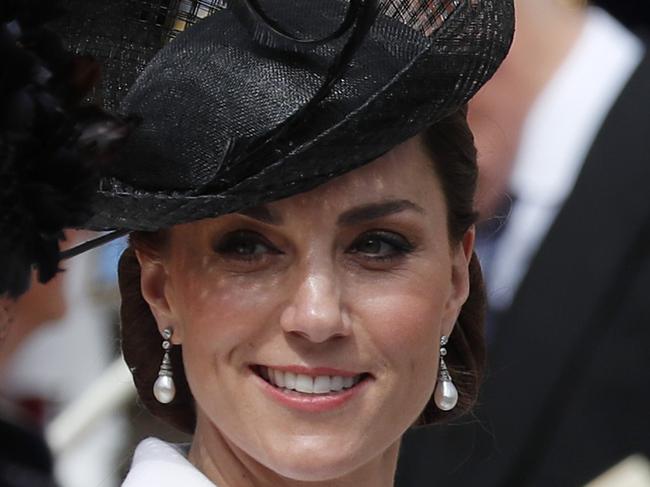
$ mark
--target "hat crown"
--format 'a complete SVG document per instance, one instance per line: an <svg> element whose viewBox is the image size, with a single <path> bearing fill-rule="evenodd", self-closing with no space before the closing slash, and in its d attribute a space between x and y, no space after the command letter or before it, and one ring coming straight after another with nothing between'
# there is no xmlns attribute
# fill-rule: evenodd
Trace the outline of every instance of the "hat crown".
<svg viewBox="0 0 650 487"><path fill-rule="evenodd" d="M144 189L175 191L192 191L220 178L222 186L229 186L246 176L226 160L228 144L262 135L282 123L309 101L322 84L335 57L340 52L343 39L314 46L296 46L293 52L259 45L230 9L217 12L180 35L158 53L136 81L121 105L122 113L140 118L142 122L124 152L124 158L112 168L112 175L123 182ZM415 55L427 46L427 40L420 32L384 16L371 32L363 56L357 56L350 63L344 77L336 85L312 117L314 124L320 118L328 123L356 109L400 70ZM320 7L305 15L302 0L279 2L269 13L282 17L283 23L299 36L321 36L337 28L345 17L347 1L319 2ZM388 53L380 39L388 35L404 44Z"/></svg>

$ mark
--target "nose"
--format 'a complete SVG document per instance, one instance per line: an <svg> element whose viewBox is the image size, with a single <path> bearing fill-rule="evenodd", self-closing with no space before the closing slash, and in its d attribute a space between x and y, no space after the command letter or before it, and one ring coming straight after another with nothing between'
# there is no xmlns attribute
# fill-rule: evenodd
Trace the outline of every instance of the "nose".
<svg viewBox="0 0 650 487"><path fill-rule="evenodd" d="M285 333L296 335L315 343L322 343L334 338L347 336L350 332L350 321L343 309L341 302L341 294L334 271L330 269L312 269L303 272L299 278L295 291L281 315L281 325Z"/></svg>

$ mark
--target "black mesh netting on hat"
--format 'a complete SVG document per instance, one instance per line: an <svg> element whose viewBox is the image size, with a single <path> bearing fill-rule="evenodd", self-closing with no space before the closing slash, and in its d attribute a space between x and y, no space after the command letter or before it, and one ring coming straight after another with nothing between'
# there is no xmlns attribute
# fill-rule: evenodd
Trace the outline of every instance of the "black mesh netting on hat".
<svg viewBox="0 0 650 487"><path fill-rule="evenodd" d="M509 49L513 28L513 13L511 0L406 0L356 1L252 0L172 1L119 0L105 3L117 20L104 28L114 44L101 41L101 31L77 44L97 56L105 66L106 79L100 94L111 107L123 98L120 110L143 120L108 178L103 180L88 228L105 229L150 230L233 211L304 191L370 161L455 110L459 109L493 73ZM363 30L364 5L377 3L370 28ZM123 91L140 74L125 98ZM164 44L146 69L143 65Z"/></svg>
<svg viewBox="0 0 650 487"><path fill-rule="evenodd" d="M227 8L227 0L114 0L110 1L78 0L60 0L62 5L69 14L54 23L54 29L61 33L71 51L81 54L90 54L99 60L103 67L102 81L95 91L91 101L101 102L106 109L115 110L131 85L147 63L163 45L187 28L218 10ZM437 2L414 0L382 0L381 7L383 14L398 19L411 27L428 35L433 32L458 5L459 0L449 0Z"/></svg>
<svg viewBox="0 0 650 487"><path fill-rule="evenodd" d="M225 0L60 0L59 2L67 13L55 22L52 27L61 35L70 50L79 54L90 54L102 64L102 78L91 97L91 101L100 102L106 109L116 110L126 93L146 64L163 45L189 26L211 14L217 9L225 7Z"/></svg>

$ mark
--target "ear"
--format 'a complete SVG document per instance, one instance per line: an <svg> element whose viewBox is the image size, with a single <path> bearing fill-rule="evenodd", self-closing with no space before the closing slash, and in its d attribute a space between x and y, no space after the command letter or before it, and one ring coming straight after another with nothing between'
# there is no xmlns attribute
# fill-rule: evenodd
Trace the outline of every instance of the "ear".
<svg viewBox="0 0 650 487"><path fill-rule="evenodd" d="M443 334L449 336L451 333L460 313L462 307L468 298L470 290L469 267L474 250L475 236L475 227L471 226L465 233L460 242L451 249L451 262L452 266L451 283L451 290L446 309L445 320L443 323Z"/></svg>
<svg viewBox="0 0 650 487"><path fill-rule="evenodd" d="M136 250L136 256L140 265L141 272L140 277L140 285L143 298L147 302L156 321L161 334L164 329L169 327L173 328L172 343L177 344L181 344L183 331L179 324L180 323L173 304L173 291L170 276L164 261L161 257L152 255L146 252Z"/></svg>

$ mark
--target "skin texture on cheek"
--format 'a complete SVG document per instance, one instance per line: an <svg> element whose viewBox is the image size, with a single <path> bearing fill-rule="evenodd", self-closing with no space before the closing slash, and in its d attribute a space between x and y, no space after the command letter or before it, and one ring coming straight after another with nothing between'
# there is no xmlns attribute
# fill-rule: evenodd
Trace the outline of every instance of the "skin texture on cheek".
<svg viewBox="0 0 650 487"><path fill-rule="evenodd" d="M387 370L394 375L396 395L410 398L412 409L411 413L417 416L424 407L433 390L437 373L439 337L443 328L447 325L446 320L444 295L439 291L445 288L444 283L449 282L449 272L435 265L433 260L424 259L413 267L418 271L404 272L392 286L388 286L375 293L370 287L362 292L364 296L358 294L356 298L365 311L364 319L373 324L373 336L382 338L378 343L383 349L383 354L390 362ZM405 362L403 351L408 351Z"/></svg>

